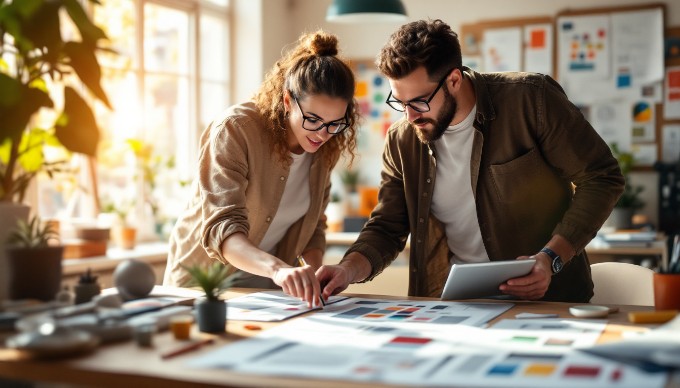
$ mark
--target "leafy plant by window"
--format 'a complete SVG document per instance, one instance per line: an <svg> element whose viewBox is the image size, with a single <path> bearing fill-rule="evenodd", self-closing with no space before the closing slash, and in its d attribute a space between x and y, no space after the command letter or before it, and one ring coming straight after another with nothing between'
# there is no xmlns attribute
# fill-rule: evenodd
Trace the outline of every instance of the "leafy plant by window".
<svg viewBox="0 0 680 388"><path fill-rule="evenodd" d="M40 218L36 216L27 221L23 220L18 220L17 226L9 235L7 241L8 245L21 248L43 248L49 246L49 242L52 240L58 241L58 234L51 223L42 224Z"/></svg>
<svg viewBox="0 0 680 388"><path fill-rule="evenodd" d="M186 287L193 287L198 286L204 291L206 299L210 301L215 301L219 300L219 296L231 286L236 273L229 274L232 266L223 264L220 262L216 261L207 265L195 264L191 266L181 266L188 272L190 276L189 280L183 285Z"/></svg>
<svg viewBox="0 0 680 388"><path fill-rule="evenodd" d="M641 186L632 186L630 183L630 172L631 172L635 161L633 153L621 151L617 144L611 144L611 149L619 164L623 177L624 175L625 183L624 191L614 207L625 208L629 208L638 209L643 207L644 203L640 198L640 194L645 188Z"/></svg>
<svg viewBox="0 0 680 388"><path fill-rule="evenodd" d="M100 84L100 67L94 52L104 49L98 44L107 37L102 30L91 22L79 0L1 0L0 6L0 102L0 201L22 202L30 182L41 169L51 174L60 163L53 164L45 160L43 149L44 145L61 146L72 152L95 155L99 137L99 130L93 113L89 105L77 90L82 85L73 81L79 79L94 97L102 101L107 107L111 108L107 97ZM79 39L63 39L62 26L69 19L77 29ZM36 118L40 110L54 113L54 121L38 126ZM53 98L56 91L55 87L63 88L63 107L57 107ZM89 0L92 4L98 4L99 0Z"/></svg>
<svg viewBox="0 0 680 388"><path fill-rule="evenodd" d="M348 192L353 193L357 191L357 186L359 182L360 178L360 172L357 170L346 169L340 172L340 178L343 184Z"/></svg>

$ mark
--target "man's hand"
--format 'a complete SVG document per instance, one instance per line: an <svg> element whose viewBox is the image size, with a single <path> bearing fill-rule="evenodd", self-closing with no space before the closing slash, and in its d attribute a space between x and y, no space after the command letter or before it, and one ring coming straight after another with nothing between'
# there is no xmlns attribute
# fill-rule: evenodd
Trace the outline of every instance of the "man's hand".
<svg viewBox="0 0 680 388"><path fill-rule="evenodd" d="M547 291L551 281L552 275L551 261L549 256L544 253L539 253L533 256L520 256L516 260L529 259L536 259L536 262L528 275L521 277L510 279L507 282L500 285L500 290L505 294L513 295L522 299L531 300L537 300L543 297Z"/></svg>
<svg viewBox="0 0 680 388"><path fill-rule="evenodd" d="M352 280L349 269L345 266L339 264L337 265L325 265L319 268L316 273L316 277L323 286L321 290L321 297L325 300L332 295L338 294L346 289Z"/></svg>

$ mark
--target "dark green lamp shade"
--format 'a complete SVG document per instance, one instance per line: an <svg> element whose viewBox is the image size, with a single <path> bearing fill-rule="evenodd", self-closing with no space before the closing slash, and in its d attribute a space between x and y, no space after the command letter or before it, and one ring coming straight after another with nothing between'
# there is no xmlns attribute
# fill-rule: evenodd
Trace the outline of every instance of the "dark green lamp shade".
<svg viewBox="0 0 680 388"><path fill-rule="evenodd" d="M351 23L390 22L402 22L407 19L405 7L400 0L333 0L327 11L326 19L328 22Z"/></svg>

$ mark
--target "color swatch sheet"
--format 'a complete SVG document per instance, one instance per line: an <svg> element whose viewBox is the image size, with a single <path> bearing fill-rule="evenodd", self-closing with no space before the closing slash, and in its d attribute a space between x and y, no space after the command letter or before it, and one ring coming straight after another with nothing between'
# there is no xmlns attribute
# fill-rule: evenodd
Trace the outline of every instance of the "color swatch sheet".
<svg viewBox="0 0 680 388"><path fill-rule="evenodd" d="M423 311L439 306L465 311L468 303L395 301L350 298L309 316L287 322L251 338L233 343L191 360L187 365L198 368L223 368L245 373L303 378L321 378L419 386L456 386L543 387L662 387L668 375L661 373L647 373L634 367L587 354L576 350L594 344L605 325L604 321L570 320L504 320L489 328L480 327L481 318L470 318L470 324L446 323L433 319L426 321L404 318L391 319L385 305L414 308L400 305L412 304ZM377 311L385 310L384 314L363 310L372 301ZM500 310L505 311L507 303L498 303ZM471 317L485 314L476 311L469 313ZM371 313L383 316L370 318ZM441 317L447 314L433 313Z"/></svg>
<svg viewBox="0 0 680 388"><path fill-rule="evenodd" d="M280 321L320 308L321 307L309 308L306 303L296 298L289 296L281 291L263 291L242 296L227 300L227 319L234 320L265 321L269 322ZM347 297L341 296L332 296L325 302L328 305L347 299Z"/></svg>

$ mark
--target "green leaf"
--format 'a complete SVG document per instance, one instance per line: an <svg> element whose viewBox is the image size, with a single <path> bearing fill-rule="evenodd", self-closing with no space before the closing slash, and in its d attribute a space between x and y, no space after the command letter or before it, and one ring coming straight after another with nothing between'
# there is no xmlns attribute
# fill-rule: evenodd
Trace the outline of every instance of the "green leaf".
<svg viewBox="0 0 680 388"><path fill-rule="evenodd" d="M18 161L23 169L27 172L35 172L40 170L44 162L44 156L42 151L45 140L45 130L34 129L30 131L30 133L23 136L20 143L19 148L20 157L19 157Z"/></svg>
<svg viewBox="0 0 680 388"><path fill-rule="evenodd" d="M0 123L4 123L0 126L0 143L6 139L17 139L23 132L27 126L32 115L36 113L41 107L53 107L53 103L48 94L38 89L19 84L18 92L17 94L16 83L6 92L3 87L3 94L8 94L1 99L9 104L0 103ZM0 79L7 78L1 82L10 86L9 77L0 73ZM16 93L12 96L8 95L13 93Z"/></svg>
<svg viewBox="0 0 680 388"><path fill-rule="evenodd" d="M99 64L93 50L85 44L78 42L69 41L64 46L64 51L70 59L70 64L73 68L78 76L93 94L98 98L110 109L112 108L107 97L100 84L101 72Z"/></svg>
<svg viewBox="0 0 680 388"><path fill-rule="evenodd" d="M19 99L21 95L22 84L17 80L3 73L0 73L0 88L3 92L0 95L0 106L6 107L15 105Z"/></svg>
<svg viewBox="0 0 680 388"><path fill-rule="evenodd" d="M65 102L64 113L68 119L66 124L55 126L56 130L55 135L64 146L69 150L73 152L81 153L92 156L96 156L97 147L99 140L99 130L92 110L82 97L72 87L65 87L64 91L65 95Z"/></svg>
<svg viewBox="0 0 680 388"><path fill-rule="evenodd" d="M104 31L91 22L80 3L76 0L62 0L66 10L78 29L84 41L91 47L96 46L96 41L100 39L106 39L107 37Z"/></svg>
<svg viewBox="0 0 680 388"><path fill-rule="evenodd" d="M63 43L61 37L59 14L59 10L61 7L61 3L56 1L42 1L37 9L21 22L21 33L30 40L36 48L46 48L48 57L50 58L52 63L57 61L58 53ZM40 29L35 27L40 25Z"/></svg>
<svg viewBox="0 0 680 388"><path fill-rule="evenodd" d="M24 18L28 18L38 10L44 0L22 0L18 1L14 1L9 5L16 13Z"/></svg>

